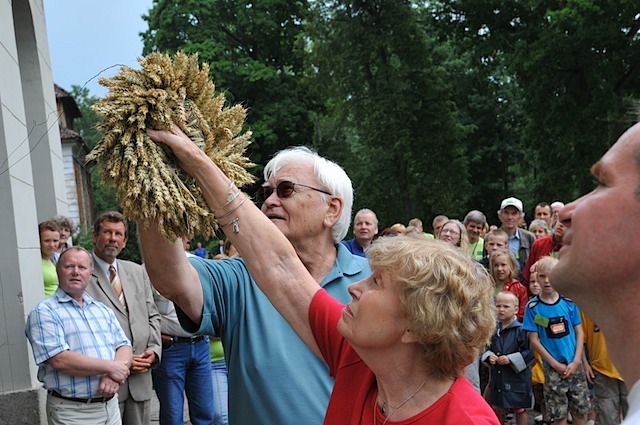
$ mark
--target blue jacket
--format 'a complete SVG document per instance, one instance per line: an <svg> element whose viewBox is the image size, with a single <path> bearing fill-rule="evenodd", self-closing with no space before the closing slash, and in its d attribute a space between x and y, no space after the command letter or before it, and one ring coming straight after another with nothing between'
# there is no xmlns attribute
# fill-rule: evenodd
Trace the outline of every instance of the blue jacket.
<svg viewBox="0 0 640 425"><path fill-rule="evenodd" d="M522 324L516 320L504 329L498 324L496 331L492 337L490 348L481 357L482 362L490 367L491 371L489 386L489 400L491 405L506 408L530 408L532 403L532 391L531 368L535 356L530 345L528 333L522 329ZM509 357L511 363L506 365L490 365L488 359L491 354L502 355Z"/></svg>

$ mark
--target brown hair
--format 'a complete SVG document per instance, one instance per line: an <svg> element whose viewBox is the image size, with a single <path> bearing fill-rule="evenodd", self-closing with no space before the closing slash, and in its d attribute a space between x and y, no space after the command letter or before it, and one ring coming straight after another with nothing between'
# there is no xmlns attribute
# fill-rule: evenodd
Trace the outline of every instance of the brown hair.
<svg viewBox="0 0 640 425"><path fill-rule="evenodd" d="M59 232L59 227L58 223L53 220L49 220L39 223L38 227L39 231L39 234L41 234L46 230L57 232Z"/></svg>
<svg viewBox="0 0 640 425"><path fill-rule="evenodd" d="M119 212L115 211L107 211L99 215L94 222L94 228L93 233L96 235L100 233L102 223L105 221L108 221L112 223L117 223L121 222L124 224L125 232L125 237L127 237L128 228L127 221L123 215Z"/></svg>

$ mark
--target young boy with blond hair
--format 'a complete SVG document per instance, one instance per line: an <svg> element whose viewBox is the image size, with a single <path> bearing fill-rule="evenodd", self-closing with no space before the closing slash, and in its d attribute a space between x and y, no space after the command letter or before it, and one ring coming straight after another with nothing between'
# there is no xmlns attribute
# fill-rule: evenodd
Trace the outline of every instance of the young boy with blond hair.
<svg viewBox="0 0 640 425"><path fill-rule="evenodd" d="M503 424L505 423L504 411L513 411L516 419L516 425L527 425L526 409L531 407L532 401L531 366L533 362L533 353L527 333L522 329L522 325L517 319L519 301L517 296L511 292L503 291L497 294L495 302L497 315L499 323L493 336L488 350L482 355L481 360L490 367L491 373L486 395L487 400L497 413Z"/></svg>
<svg viewBox="0 0 640 425"><path fill-rule="evenodd" d="M542 356L544 372L544 395L547 412L556 425L565 425L570 411L575 425L585 425L584 416L591 410L588 398L588 388L584 369L581 362L584 338L579 310L575 304L555 291L549 280L549 274L559 261L551 256L541 257L536 266L537 280L541 288L540 294L532 298L527 305L523 328L528 331L532 347Z"/></svg>

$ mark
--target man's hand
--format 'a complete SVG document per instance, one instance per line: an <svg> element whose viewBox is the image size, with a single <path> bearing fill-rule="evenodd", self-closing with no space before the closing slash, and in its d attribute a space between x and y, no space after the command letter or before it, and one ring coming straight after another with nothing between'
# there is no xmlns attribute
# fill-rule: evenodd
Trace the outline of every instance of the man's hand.
<svg viewBox="0 0 640 425"><path fill-rule="evenodd" d="M128 362L116 360L112 362L112 368L106 376L107 376L112 380L119 384L123 384L128 377L130 373L129 366Z"/></svg>
<svg viewBox="0 0 640 425"><path fill-rule="evenodd" d="M146 134L155 142L162 143L170 148L176 157L181 168L193 177L193 173L200 167L203 160L206 162L208 158L204 152L193 143L185 133L177 126L173 125L170 131L159 131L148 129Z"/></svg>
<svg viewBox="0 0 640 425"><path fill-rule="evenodd" d="M152 366L157 360L156 354L153 351L147 350L140 354L134 354L132 358L131 371L133 373L144 373L149 371Z"/></svg>
<svg viewBox="0 0 640 425"><path fill-rule="evenodd" d="M116 394L119 388L119 384L108 376L109 375L104 375L101 380L99 385L98 390L104 397L110 397Z"/></svg>

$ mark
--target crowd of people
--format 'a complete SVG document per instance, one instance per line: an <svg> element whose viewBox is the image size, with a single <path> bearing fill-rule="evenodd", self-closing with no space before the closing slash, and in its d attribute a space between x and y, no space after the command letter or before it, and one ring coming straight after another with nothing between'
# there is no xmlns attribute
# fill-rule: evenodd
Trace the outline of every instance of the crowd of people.
<svg viewBox="0 0 640 425"><path fill-rule="evenodd" d="M495 295L497 327L491 341L480 360L491 372L481 384L483 396L496 410L503 423L512 417L517 425L525 425L528 419L526 411L535 407L539 414L535 422L563 424L570 418L575 424L619 424L628 411L627 392L622 378L610 359L604 337L598 326L579 310L575 303L554 290L549 277L551 269L557 264L566 226L557 219L564 204L558 201L551 204L542 202L535 206L534 217L527 229L523 204L518 198L510 197L502 201L499 211L500 226L491 227L482 211L472 210L461 221L438 214L432 221L433 233L424 233L421 219L413 218L405 227L397 223L383 231L380 237L403 235L414 237L440 239L468 254L485 267L492 278ZM342 241L354 255L366 256L369 248L375 244L374 238L378 233L378 219L373 211L366 209L356 212L352 240ZM465 375L473 382L475 374L466 369Z"/></svg>
<svg viewBox="0 0 640 425"><path fill-rule="evenodd" d="M117 258L127 242L127 222L119 212L105 212L96 219L92 234L93 252L69 245L74 226L62 217L39 224L45 298L30 314L25 330L38 365L38 377L48 392L47 410L50 423L149 424L152 390L159 396L161 424L183 423L183 403L186 394L191 423L290 424L304 423L349 424L525 424L532 408L541 414L535 420L544 424L604 424L635 423L640 390L627 391L640 377L620 327L624 316L602 308L605 301L635 297L636 249L621 251L608 233L592 228L590 220L623 239L625 229L598 216L608 202L626 211L637 211L640 175L640 126L631 128L591 171L600 183L594 192L570 204L539 202L527 227L523 203L513 196L503 200L498 208L499 225L490 225L481 211L473 209L461 220L441 215L432 218L432 233L427 233L419 217L381 229L373 209L361 209L353 217L353 239L344 239L350 227L353 190L348 176L338 165L303 147L281 150L264 168L265 182L252 202L180 130L147 132L152 139L172 150L182 168L196 179L211 210L228 219L219 224L227 236L209 253L200 241L191 255L185 239L167 243L154 223L139 223L140 244L145 263L140 265ZM614 257L603 262L614 265L616 255L631 264L603 271L594 259L595 233ZM607 292L602 285L622 282L620 294Z"/></svg>

